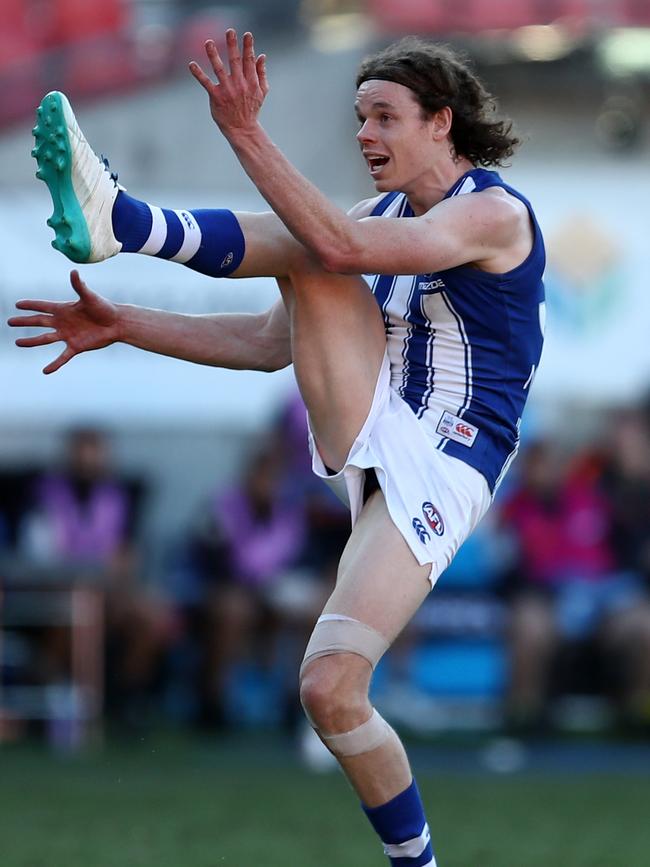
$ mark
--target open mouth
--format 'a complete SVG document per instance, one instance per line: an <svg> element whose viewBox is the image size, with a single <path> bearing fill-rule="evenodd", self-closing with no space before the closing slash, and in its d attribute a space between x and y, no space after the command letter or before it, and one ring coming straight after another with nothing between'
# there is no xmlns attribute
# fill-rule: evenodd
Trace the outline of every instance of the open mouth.
<svg viewBox="0 0 650 867"><path fill-rule="evenodd" d="M366 156L367 161L371 175L374 176L378 175L384 167L389 161L390 158L385 156Z"/></svg>

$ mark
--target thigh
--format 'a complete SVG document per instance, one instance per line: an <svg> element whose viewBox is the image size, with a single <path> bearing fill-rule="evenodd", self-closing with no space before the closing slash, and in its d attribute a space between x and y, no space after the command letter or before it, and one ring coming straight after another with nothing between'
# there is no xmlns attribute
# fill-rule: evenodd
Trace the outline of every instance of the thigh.
<svg viewBox="0 0 650 867"><path fill-rule="evenodd" d="M342 614L356 619L374 628L392 643L413 616L431 590L429 579L430 565L420 566L403 537L391 520L382 492L377 490L367 501L355 526L342 556L336 586L324 608L323 614Z"/></svg>
<svg viewBox="0 0 650 867"><path fill-rule="evenodd" d="M288 279L278 281L289 314L293 363L298 384L309 413L311 427L322 458L330 469L338 470L344 465L347 455L371 408L376 384L386 348L386 337L382 315L369 287L361 277L331 274L305 258Z"/></svg>

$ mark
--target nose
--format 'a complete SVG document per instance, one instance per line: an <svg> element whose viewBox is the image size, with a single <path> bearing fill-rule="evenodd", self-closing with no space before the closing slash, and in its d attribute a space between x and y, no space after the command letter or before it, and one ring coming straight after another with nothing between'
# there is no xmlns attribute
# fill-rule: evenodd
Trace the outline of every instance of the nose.
<svg viewBox="0 0 650 867"><path fill-rule="evenodd" d="M356 135L357 140L361 144L367 143L373 141L375 137L372 131L372 127L368 119L366 119Z"/></svg>

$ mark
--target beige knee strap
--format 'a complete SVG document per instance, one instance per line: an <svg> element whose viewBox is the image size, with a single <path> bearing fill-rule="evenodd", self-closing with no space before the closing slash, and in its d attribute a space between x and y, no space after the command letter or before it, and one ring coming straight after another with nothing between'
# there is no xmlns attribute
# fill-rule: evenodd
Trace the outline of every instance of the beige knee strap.
<svg viewBox="0 0 650 867"><path fill-rule="evenodd" d="M320 735L323 741L333 754L340 757L353 756L369 752L377 748L389 738L393 733L392 729L374 708L371 717L364 723L349 732L332 735Z"/></svg>
<svg viewBox="0 0 650 867"><path fill-rule="evenodd" d="M308 663L317 658L344 652L353 653L361 656L367 660L374 670L380 659L389 647L389 642L375 629L357 620L344 615L328 614L319 617L307 646L301 668L301 676Z"/></svg>

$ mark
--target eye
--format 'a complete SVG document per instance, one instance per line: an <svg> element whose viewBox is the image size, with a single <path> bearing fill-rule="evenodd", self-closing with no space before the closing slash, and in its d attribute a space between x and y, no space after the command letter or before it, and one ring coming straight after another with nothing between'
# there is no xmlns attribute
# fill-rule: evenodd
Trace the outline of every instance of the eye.
<svg viewBox="0 0 650 867"><path fill-rule="evenodd" d="M385 113L382 113L380 117L380 121L381 123L385 123L392 119L393 118L389 115Z"/></svg>

